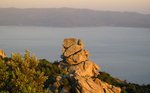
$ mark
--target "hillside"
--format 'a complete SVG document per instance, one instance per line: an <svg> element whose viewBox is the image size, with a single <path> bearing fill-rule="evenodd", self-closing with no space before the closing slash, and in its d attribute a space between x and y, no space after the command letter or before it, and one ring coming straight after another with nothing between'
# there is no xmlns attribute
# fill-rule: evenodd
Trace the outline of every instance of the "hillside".
<svg viewBox="0 0 150 93"><path fill-rule="evenodd" d="M19 26L42 26L61 27L92 27L105 26L124 27L145 27L149 28L150 26L150 15L131 12L122 12L104 11L99 11L84 9L63 8L30 8L26 9L8 8L0 8L0 26L8 26L12 25Z"/></svg>
<svg viewBox="0 0 150 93"><path fill-rule="evenodd" d="M80 39L70 38L66 38L68 39L64 39L64 40L62 48L62 57L61 55L62 60L58 62L58 61L52 63L48 61L45 59L38 59L35 55L31 55L29 51L25 51L25 52L24 56L18 53L14 54L13 52L10 58L6 57L6 55L3 50L0 49L0 93L13 93L11 92L20 93L150 93L150 85L141 85L130 83L127 82L113 77L107 73L105 72L99 72L99 66L93 62L89 60L89 53L88 51L84 49L84 45L82 41Z"/></svg>

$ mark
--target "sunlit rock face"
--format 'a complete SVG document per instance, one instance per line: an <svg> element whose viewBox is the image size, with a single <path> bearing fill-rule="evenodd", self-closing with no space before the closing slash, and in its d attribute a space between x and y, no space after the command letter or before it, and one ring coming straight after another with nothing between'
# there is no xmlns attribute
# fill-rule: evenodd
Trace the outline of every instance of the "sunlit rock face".
<svg viewBox="0 0 150 93"><path fill-rule="evenodd" d="M80 40L74 38L70 38L68 39L64 39L62 51L63 54L62 55L63 59L66 60L67 63L70 64L77 64L82 62L88 60L88 55L89 55L88 51L84 50L83 47L83 42Z"/></svg>
<svg viewBox="0 0 150 93"><path fill-rule="evenodd" d="M122 90L118 87L112 86L114 85L109 85L109 84L102 81L97 78L97 77L99 74L100 67L92 61L89 60L89 55L90 55L88 51L84 49L84 45L82 40L74 38L68 38L64 39L62 47L62 56L61 56L63 60L61 62L60 60L59 66L61 69L65 69L67 73L67 75L61 77L67 77L69 79L70 83L70 89L71 89L76 93L120 93L121 91ZM65 91L70 92L64 88L61 91L61 93L65 93Z"/></svg>

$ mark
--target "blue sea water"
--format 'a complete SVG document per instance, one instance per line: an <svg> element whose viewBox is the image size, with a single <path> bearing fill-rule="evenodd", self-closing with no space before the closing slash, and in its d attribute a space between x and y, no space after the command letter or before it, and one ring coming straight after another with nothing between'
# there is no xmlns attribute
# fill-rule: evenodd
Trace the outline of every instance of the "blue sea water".
<svg viewBox="0 0 150 93"><path fill-rule="evenodd" d="M98 27L68 28L63 28L41 27L27 27L7 26L0 26L0 48L1 48L5 51L8 56L10 56L11 52L20 52L22 55L26 49L30 50L32 53L38 56L38 58L44 58L52 62L56 60L61 60L60 56L61 54L61 48L64 37L65 38L73 37L82 39L84 41L85 47L90 53L90 60L94 61L96 63L101 66L100 67L101 71L105 71L116 77L117 77L123 80L127 80L128 82L132 82L140 84L150 84L150 29L146 28L134 28L112 27Z"/></svg>

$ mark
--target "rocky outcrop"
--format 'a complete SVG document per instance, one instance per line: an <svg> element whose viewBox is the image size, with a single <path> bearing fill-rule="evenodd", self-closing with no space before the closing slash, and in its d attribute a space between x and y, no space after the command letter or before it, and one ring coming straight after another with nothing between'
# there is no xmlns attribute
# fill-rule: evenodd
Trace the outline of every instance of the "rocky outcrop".
<svg viewBox="0 0 150 93"><path fill-rule="evenodd" d="M5 52L1 49L0 50L0 57L5 58L6 56Z"/></svg>
<svg viewBox="0 0 150 93"><path fill-rule="evenodd" d="M77 64L84 61L88 60L88 53L89 55L88 51L84 50L83 49L83 44L81 40L78 40L74 38L70 38L68 39L64 39L64 41L62 51L63 52L62 56L63 60L64 60L69 64Z"/></svg>
<svg viewBox="0 0 150 93"><path fill-rule="evenodd" d="M106 83L102 81L97 78L97 75L99 75L99 71L100 67L96 64L93 62L89 60L89 53L86 49L85 51L83 43L80 39L71 38L68 38L64 39L62 51L62 60L59 65L60 69L65 69L67 73L66 76L61 76L63 77L67 77L71 83L70 86L71 92L72 90L76 93L120 93L121 91L122 90L118 87L113 86ZM64 90L60 92L63 93L65 93Z"/></svg>
<svg viewBox="0 0 150 93"><path fill-rule="evenodd" d="M70 65L68 69L68 70L70 73L71 74L76 74L80 76L83 76L86 77L84 76L89 77L95 77L99 74L98 69L99 71L99 66L94 63L91 61L84 61L86 62L82 62L78 64L74 65Z"/></svg>
<svg viewBox="0 0 150 93"><path fill-rule="evenodd" d="M76 74L76 76L75 74L73 78L75 82L74 85L74 87L76 87L75 91L76 89L76 93L106 93L103 91L103 87L99 86L98 84L94 82L93 78L89 77L83 77Z"/></svg>

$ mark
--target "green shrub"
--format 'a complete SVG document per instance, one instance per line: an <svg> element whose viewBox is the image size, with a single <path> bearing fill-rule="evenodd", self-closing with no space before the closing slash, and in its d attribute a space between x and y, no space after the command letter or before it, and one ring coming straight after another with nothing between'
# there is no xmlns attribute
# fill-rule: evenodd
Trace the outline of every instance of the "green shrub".
<svg viewBox="0 0 150 93"><path fill-rule="evenodd" d="M14 52L11 56L10 64L7 64L6 60L0 60L0 76L1 74L0 81L0 86L1 92L4 91L12 93L36 93L45 92L47 91L43 89L43 85L47 78L48 77L44 76L44 73L39 70L38 69L37 71L39 62L38 60L35 56L31 56L29 51L26 51L24 56L23 56L19 54L14 54Z"/></svg>

